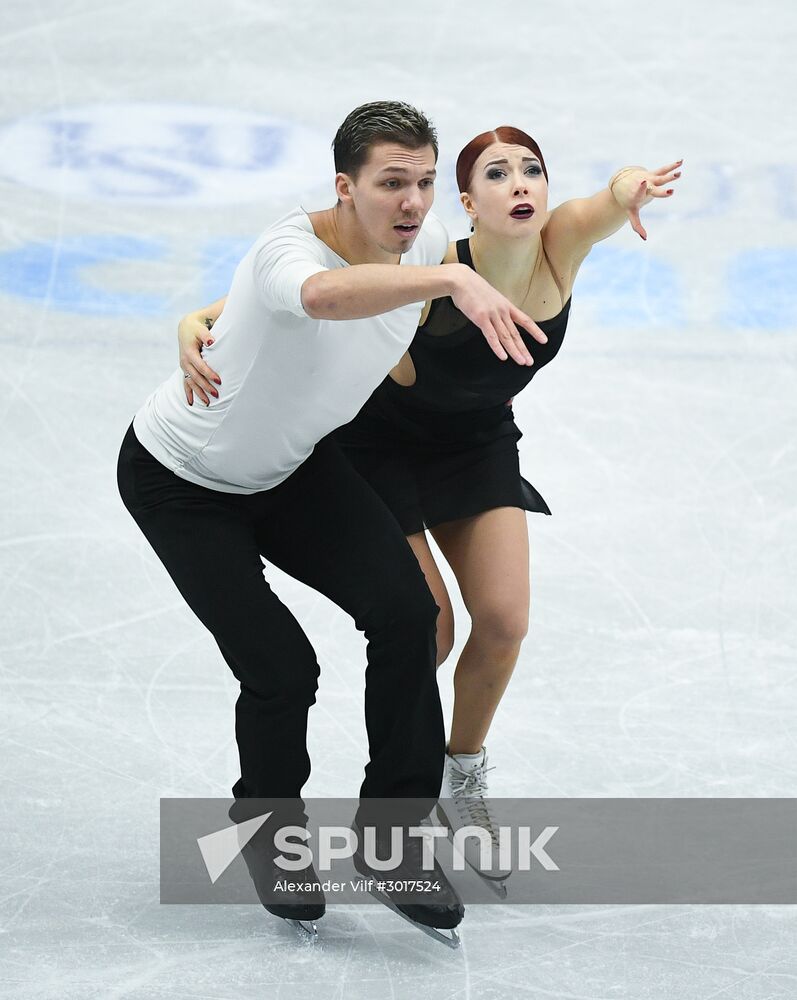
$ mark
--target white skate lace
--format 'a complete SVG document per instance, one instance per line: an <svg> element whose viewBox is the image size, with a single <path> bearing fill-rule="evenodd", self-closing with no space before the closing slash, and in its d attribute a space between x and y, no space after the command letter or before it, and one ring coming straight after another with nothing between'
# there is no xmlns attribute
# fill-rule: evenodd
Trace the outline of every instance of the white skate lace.
<svg viewBox="0 0 797 1000"><path fill-rule="evenodd" d="M484 798L487 791L486 773L494 769L494 767L477 766L467 772L454 765L451 767L450 780L453 799L462 818L467 820L470 824L479 826L487 830L493 842L497 844L498 840L493 818L490 814L488 805Z"/></svg>

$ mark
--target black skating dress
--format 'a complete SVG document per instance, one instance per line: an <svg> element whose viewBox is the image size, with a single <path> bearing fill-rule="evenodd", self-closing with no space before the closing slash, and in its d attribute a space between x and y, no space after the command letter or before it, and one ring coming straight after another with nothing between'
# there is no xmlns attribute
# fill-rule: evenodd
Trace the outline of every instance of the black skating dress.
<svg viewBox="0 0 797 1000"><path fill-rule="evenodd" d="M402 386L387 376L353 420L331 434L355 467L381 497L408 535L494 508L507 506L551 514L545 500L520 473L517 444L522 435L507 400L519 393L542 367L554 358L562 345L570 309L570 298L556 317L538 322L549 342L540 345L523 328L518 328L535 364L522 367L511 359L498 360L479 329L455 307L450 297L433 300L425 325L419 327L409 349L417 377L412 386ZM468 238L456 242L459 261L473 268Z"/></svg>

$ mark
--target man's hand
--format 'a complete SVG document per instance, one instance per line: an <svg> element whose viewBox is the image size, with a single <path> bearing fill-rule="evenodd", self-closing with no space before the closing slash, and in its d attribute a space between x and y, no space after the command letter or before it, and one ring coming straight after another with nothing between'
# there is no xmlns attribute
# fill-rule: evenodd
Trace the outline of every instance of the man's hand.
<svg viewBox="0 0 797 1000"><path fill-rule="evenodd" d="M182 318L178 327L179 355L179 363L184 375L184 389L188 404L193 406L194 394L208 407L209 403L208 393L218 399L218 392L212 384L221 385L221 380L217 373L206 364L202 357L201 351L203 347L212 345L214 341L211 331L208 326L209 320L204 311L190 313Z"/></svg>
<svg viewBox="0 0 797 1000"><path fill-rule="evenodd" d="M468 265L445 265L459 268L451 297L454 305L476 325L480 328L489 345L500 360L505 361L509 355L519 364L528 366L534 363L515 324L522 326L540 343L546 343L548 338L532 319L514 305Z"/></svg>

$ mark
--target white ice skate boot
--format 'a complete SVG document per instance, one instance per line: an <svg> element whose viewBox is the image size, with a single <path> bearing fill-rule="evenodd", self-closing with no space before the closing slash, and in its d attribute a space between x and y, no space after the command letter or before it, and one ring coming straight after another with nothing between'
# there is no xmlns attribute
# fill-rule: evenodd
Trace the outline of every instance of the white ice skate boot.
<svg viewBox="0 0 797 1000"><path fill-rule="evenodd" d="M463 853L465 860L491 887L500 896L506 896L505 881L511 873L511 869L500 867L499 852L498 827L488 807L486 772L493 769L487 767L486 747L476 754L446 754L441 796L438 811L442 823L448 826L452 838L457 829L467 826L481 827L489 833L491 845L489 867L484 867L481 861L481 847L476 837L469 837L464 844Z"/></svg>

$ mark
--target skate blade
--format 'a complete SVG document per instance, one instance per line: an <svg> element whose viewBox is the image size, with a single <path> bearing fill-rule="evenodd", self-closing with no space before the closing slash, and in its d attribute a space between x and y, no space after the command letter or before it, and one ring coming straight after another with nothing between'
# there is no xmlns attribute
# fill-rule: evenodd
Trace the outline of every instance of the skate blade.
<svg viewBox="0 0 797 1000"><path fill-rule="evenodd" d="M318 932L316 922L308 920L300 920L289 918L283 918L286 923L294 928L301 939L310 944L315 944L318 939Z"/></svg>
<svg viewBox="0 0 797 1000"><path fill-rule="evenodd" d="M439 929L422 925L409 921L419 928L431 938L440 942L453 950L459 949L461 945L461 940L458 932L456 928L452 928L447 933Z"/></svg>
<svg viewBox="0 0 797 1000"><path fill-rule="evenodd" d="M506 899L508 894L506 881L512 873L502 875L498 877L489 875L473 865L470 861L460 850L456 853L463 859L465 863L499 899ZM439 823L448 829L448 838L453 845L454 827L439 802L436 807L436 813Z"/></svg>
<svg viewBox="0 0 797 1000"><path fill-rule="evenodd" d="M412 926L420 930L428 936L454 950L460 948L461 942L457 929L453 928L446 932L437 928L428 926L415 921L405 914L385 895L376 891L371 891L371 895Z"/></svg>
<svg viewBox="0 0 797 1000"><path fill-rule="evenodd" d="M504 881L491 879L487 878L482 875L481 877L483 882L499 899L503 900L507 898L508 890ZM478 874L480 874L477 869L473 869Z"/></svg>

